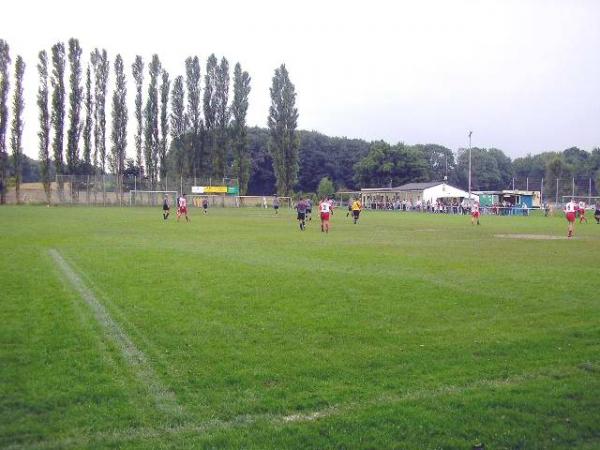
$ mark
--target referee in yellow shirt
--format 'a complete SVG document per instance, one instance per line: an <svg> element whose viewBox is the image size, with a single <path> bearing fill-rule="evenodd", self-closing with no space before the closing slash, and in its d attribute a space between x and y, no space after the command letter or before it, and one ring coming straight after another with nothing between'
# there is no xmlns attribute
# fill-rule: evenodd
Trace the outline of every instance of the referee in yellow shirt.
<svg viewBox="0 0 600 450"><path fill-rule="evenodd" d="M361 210L362 210L362 205L359 199L355 199L357 200L354 200L351 207L352 211L353 218L354 224L357 224Z"/></svg>

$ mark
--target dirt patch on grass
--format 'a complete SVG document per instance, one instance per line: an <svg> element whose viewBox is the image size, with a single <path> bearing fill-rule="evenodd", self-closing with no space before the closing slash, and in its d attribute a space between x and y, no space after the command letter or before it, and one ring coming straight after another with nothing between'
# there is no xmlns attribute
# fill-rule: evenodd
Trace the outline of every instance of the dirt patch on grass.
<svg viewBox="0 0 600 450"><path fill-rule="evenodd" d="M564 236L536 234L498 234L494 237L500 238L515 239L538 240L563 240L568 238Z"/></svg>

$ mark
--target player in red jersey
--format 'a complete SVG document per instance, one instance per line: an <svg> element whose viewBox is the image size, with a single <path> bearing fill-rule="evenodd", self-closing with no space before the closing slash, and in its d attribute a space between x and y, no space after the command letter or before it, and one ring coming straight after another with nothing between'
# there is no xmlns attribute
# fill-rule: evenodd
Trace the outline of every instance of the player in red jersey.
<svg viewBox="0 0 600 450"><path fill-rule="evenodd" d="M568 238L571 238L573 236L574 228L574 224L576 217L576 213L578 206L576 202L572 198L571 201L566 204L564 210L566 218L568 222Z"/></svg>
<svg viewBox="0 0 600 450"><path fill-rule="evenodd" d="M587 224L587 219L585 216L585 202L581 201L580 201L578 206L579 220L580 225L584 220Z"/></svg>
<svg viewBox="0 0 600 450"><path fill-rule="evenodd" d="M329 229L329 223L330 217L332 210L330 202L326 199L323 199L319 204L319 209L321 221L321 231L327 233L328 233Z"/></svg>
<svg viewBox="0 0 600 450"><path fill-rule="evenodd" d="M471 220L472 226L474 223L476 219L477 226L478 225L480 225L480 219L479 221L480 216L479 201L478 203L477 201L472 204L471 209Z"/></svg>
<svg viewBox="0 0 600 450"><path fill-rule="evenodd" d="M183 194L179 199L178 204L177 217L177 221L179 221L182 215L184 215L187 222L191 221L190 220L187 213L187 203L186 194Z"/></svg>

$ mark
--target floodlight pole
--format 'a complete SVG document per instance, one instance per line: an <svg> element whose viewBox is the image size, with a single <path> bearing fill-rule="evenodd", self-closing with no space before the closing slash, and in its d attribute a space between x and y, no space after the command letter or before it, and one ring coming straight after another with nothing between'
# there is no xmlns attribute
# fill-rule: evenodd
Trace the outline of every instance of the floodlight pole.
<svg viewBox="0 0 600 450"><path fill-rule="evenodd" d="M468 173L468 180L469 200L469 205L471 202L471 137L473 132L472 131L468 131L469 145L469 152Z"/></svg>

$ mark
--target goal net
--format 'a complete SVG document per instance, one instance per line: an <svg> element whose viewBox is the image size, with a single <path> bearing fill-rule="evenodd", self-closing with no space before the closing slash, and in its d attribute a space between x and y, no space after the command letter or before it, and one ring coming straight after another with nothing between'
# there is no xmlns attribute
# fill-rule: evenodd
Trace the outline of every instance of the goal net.
<svg viewBox="0 0 600 450"><path fill-rule="evenodd" d="M596 204L600 204L600 196L592 196L590 195L586 196L576 195L572 196L568 196L562 195L562 203L564 204L568 203L572 198L576 203L584 202L587 209L593 209Z"/></svg>
<svg viewBox="0 0 600 450"><path fill-rule="evenodd" d="M162 205L163 199L167 196L171 207L176 207L176 204L178 193L177 191L144 190L138 190L134 189L129 192L129 198L130 206L153 206Z"/></svg>
<svg viewBox="0 0 600 450"><path fill-rule="evenodd" d="M233 207L235 208L248 207L273 208L273 204L275 197L271 196L241 196L225 195L203 194L195 194L187 194L188 204L195 207L201 207L204 200L208 202L208 207ZM292 202L290 197L278 197L280 208L291 208Z"/></svg>

